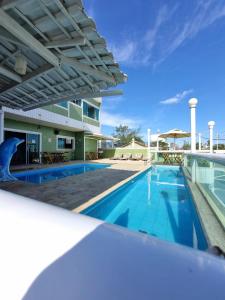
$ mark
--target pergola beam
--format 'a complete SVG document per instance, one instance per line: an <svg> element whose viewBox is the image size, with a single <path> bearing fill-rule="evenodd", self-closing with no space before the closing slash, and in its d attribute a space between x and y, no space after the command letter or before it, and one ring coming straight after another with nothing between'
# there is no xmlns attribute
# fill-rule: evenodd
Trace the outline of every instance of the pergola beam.
<svg viewBox="0 0 225 300"><path fill-rule="evenodd" d="M86 74L90 75L99 79L102 80L106 81L112 84L116 84L115 79L111 76L102 71L95 69L94 69L88 65L80 62L73 58L69 58L64 56L61 56L61 63L71 65L76 69L77 69Z"/></svg>
<svg viewBox="0 0 225 300"><path fill-rule="evenodd" d="M22 43L21 42L20 40L15 37L5 29L1 27L0 28L0 35L1 39L5 40L5 41L9 42L18 46L27 48L27 46Z"/></svg>
<svg viewBox="0 0 225 300"><path fill-rule="evenodd" d="M5 10L12 8L14 8L16 5L21 4L27 2L27 0L0 0L0 8L1 8Z"/></svg>
<svg viewBox="0 0 225 300"><path fill-rule="evenodd" d="M76 37L78 38L69 39L59 40L47 42L45 43L45 47L48 48L54 48L58 47L62 48L71 46L84 45L85 43L85 38L81 37Z"/></svg>
<svg viewBox="0 0 225 300"><path fill-rule="evenodd" d="M27 31L17 22L6 13L5 13L3 9L0 9L0 25L4 27L7 30L14 36L20 40L32 50L38 54L48 62L54 66L59 66L59 59L41 43L36 39Z"/></svg>
<svg viewBox="0 0 225 300"><path fill-rule="evenodd" d="M85 99L101 97L110 96L120 95L124 93L120 90L114 90L112 91L108 91L90 92L91 91L83 92L81 93L76 95L74 94L70 94L63 96L58 97L56 98L52 98L51 96L51 100L47 101L44 101L36 104L32 104L28 106L24 107L24 109L22 110L26 111L37 108L47 105L54 104L58 103L62 101L69 101L77 99L81 99L85 98Z"/></svg>
<svg viewBox="0 0 225 300"><path fill-rule="evenodd" d="M37 78L41 75L42 75L48 72L54 68L49 64L46 64L34 71L30 73L29 73L23 77L19 84L13 84L5 86L4 88L0 90L0 97L2 93L7 93L8 91L12 91L14 88L22 86L26 83L32 81Z"/></svg>
<svg viewBox="0 0 225 300"><path fill-rule="evenodd" d="M22 81L22 77L15 73L9 70L2 66L0 66L0 74L1 74L6 77L19 83L23 82Z"/></svg>

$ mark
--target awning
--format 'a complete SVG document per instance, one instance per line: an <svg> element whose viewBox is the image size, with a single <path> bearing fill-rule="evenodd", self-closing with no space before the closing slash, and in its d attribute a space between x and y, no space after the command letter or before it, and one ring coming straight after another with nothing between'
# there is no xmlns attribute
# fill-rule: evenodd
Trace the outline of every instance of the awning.
<svg viewBox="0 0 225 300"><path fill-rule="evenodd" d="M77 99L97 97L118 94L122 91L108 91L109 88L126 81L126 75L121 72L119 66L114 60L113 55L106 49L106 41L98 34L94 21L88 17L82 5L81 0L67 0L63 1L57 0L48 1L24 0L2 0L0 6L0 105L16 109L28 110L49 104Z"/></svg>
<svg viewBox="0 0 225 300"><path fill-rule="evenodd" d="M113 136L107 136L102 134L92 133L94 134L88 133L87 134L86 132L85 137L90 138L95 138L97 140L105 140L118 141L118 138L114 138Z"/></svg>

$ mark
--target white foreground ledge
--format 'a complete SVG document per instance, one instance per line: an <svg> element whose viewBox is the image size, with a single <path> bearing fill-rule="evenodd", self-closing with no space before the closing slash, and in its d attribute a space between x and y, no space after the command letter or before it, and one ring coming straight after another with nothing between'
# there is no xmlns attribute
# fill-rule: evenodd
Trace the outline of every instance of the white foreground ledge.
<svg viewBox="0 0 225 300"><path fill-rule="evenodd" d="M27 300L46 299L62 300L78 299L107 300L116 299L120 300L169 299L177 300L210 299L225 300L225 264L223 260L206 253L163 241L143 234L134 233L116 225L110 225L86 216L80 215L58 208L0 190L0 235L1 239L0 250L0 299L8 300L21 299Z"/></svg>

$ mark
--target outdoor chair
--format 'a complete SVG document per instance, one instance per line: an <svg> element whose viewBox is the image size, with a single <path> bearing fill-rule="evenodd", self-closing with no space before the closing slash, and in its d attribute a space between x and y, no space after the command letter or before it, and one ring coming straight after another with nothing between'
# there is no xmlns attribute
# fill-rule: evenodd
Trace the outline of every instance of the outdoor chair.
<svg viewBox="0 0 225 300"><path fill-rule="evenodd" d="M132 154L130 153L128 154L124 154L122 158L122 160L128 160L132 158Z"/></svg>
<svg viewBox="0 0 225 300"><path fill-rule="evenodd" d="M142 160L143 158L143 154L134 154L136 155L132 156L132 160Z"/></svg>
<svg viewBox="0 0 225 300"><path fill-rule="evenodd" d="M121 160L123 158L123 154L119 155L117 155L109 159L112 160Z"/></svg>

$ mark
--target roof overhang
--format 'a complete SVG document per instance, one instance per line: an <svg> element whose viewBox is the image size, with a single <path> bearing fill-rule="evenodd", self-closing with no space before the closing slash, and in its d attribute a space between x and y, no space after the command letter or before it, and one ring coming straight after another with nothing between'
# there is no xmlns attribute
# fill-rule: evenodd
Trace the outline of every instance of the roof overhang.
<svg viewBox="0 0 225 300"><path fill-rule="evenodd" d="M28 110L53 103L75 99L98 97L121 94L121 91L107 90L127 80L127 76L121 72L119 66L115 61L112 54L106 49L106 41L98 34L94 21L87 16L80 0L67 0L63 1L57 0L48 1L24 0L1 0L0 5L0 105L16 109ZM16 63L22 58L26 74L21 75L19 70L15 71Z"/></svg>
<svg viewBox="0 0 225 300"><path fill-rule="evenodd" d="M103 135L104 134L92 133L89 132L85 134L85 137L89 138L93 138L97 140L105 140L118 141L118 139L111 136Z"/></svg>

